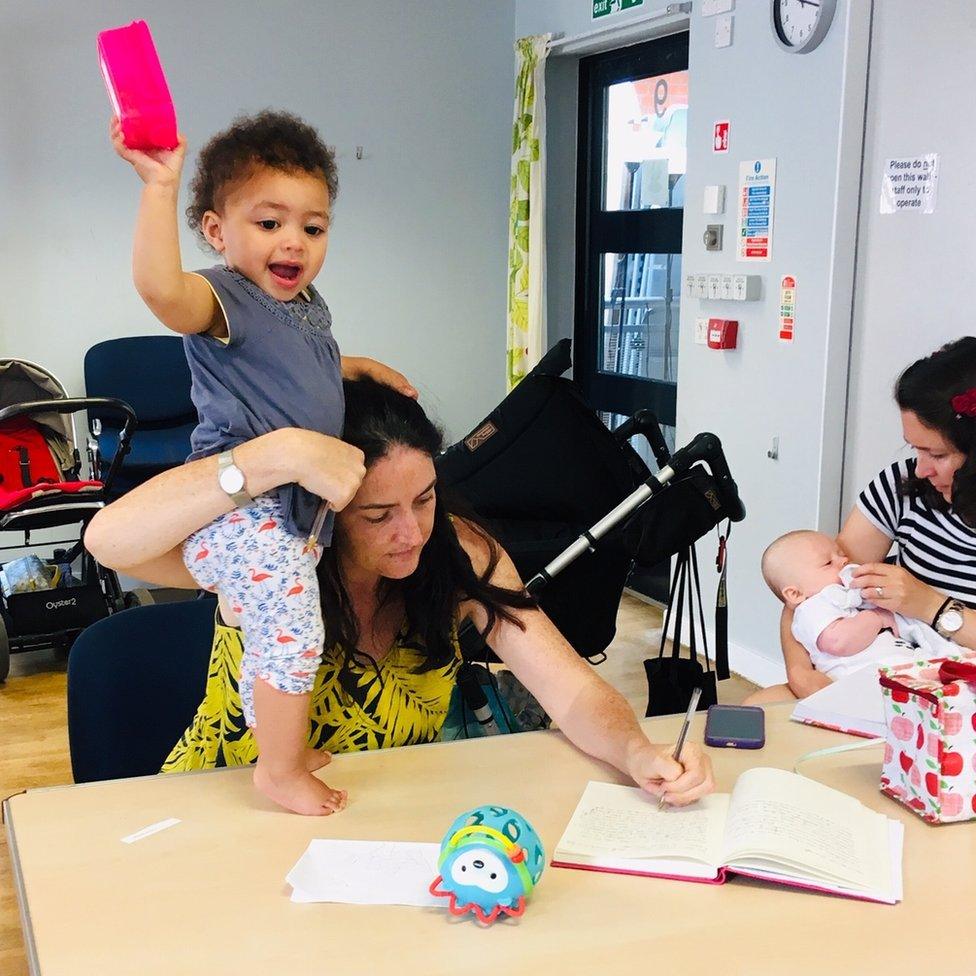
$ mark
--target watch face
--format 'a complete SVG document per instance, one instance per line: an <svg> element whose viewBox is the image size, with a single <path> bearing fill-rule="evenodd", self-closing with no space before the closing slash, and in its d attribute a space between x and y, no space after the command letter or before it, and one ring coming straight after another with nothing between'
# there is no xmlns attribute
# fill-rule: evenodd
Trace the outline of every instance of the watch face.
<svg viewBox="0 0 976 976"><path fill-rule="evenodd" d="M229 467L221 471L219 477L219 482L222 489L227 493L232 495L241 491L244 486L244 480L243 473L236 467Z"/></svg>
<svg viewBox="0 0 976 976"><path fill-rule="evenodd" d="M951 608L942 614L939 621L941 628L949 633L953 633L961 629L963 625L963 617L960 611Z"/></svg>

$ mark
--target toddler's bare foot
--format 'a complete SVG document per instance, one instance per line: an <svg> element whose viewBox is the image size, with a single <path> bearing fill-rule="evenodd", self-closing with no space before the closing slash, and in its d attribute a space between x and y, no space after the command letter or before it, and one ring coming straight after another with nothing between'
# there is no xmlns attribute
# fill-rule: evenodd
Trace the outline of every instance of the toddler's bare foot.
<svg viewBox="0 0 976 976"><path fill-rule="evenodd" d="M333 789L317 778L307 769L292 770L287 772L272 772L263 767L259 761L254 773L254 783L259 791L281 806L296 813L312 816L324 816L340 811L347 805L347 791Z"/></svg>
<svg viewBox="0 0 976 976"><path fill-rule="evenodd" d="M322 768L330 763L332 759L332 755L329 751L315 749L308 747L305 753L305 767L309 772L313 772L318 769Z"/></svg>

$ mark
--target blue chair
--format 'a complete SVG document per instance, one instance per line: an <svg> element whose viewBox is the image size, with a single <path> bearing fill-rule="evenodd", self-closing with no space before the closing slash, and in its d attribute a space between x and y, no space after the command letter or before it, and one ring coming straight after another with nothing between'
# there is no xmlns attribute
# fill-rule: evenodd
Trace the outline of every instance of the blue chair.
<svg viewBox="0 0 976 976"><path fill-rule="evenodd" d="M180 338L175 336L141 336L108 340L92 346L86 354L84 364L86 391L89 396L106 396L121 399L132 406L138 419L138 428L131 442L131 452L126 458L113 486L112 495L117 497L158 473L183 463L190 452L190 436L197 422L197 414L190 397L190 374ZM118 446L118 418L110 415L100 416L96 411L91 414L102 422L102 431L98 438L103 467L108 467Z"/></svg>
<svg viewBox="0 0 976 976"><path fill-rule="evenodd" d="M72 769L75 783L155 774L190 722L204 694L213 637L216 602L211 598L133 608L110 616L86 628L75 641L69 656L67 678L68 731Z"/></svg>

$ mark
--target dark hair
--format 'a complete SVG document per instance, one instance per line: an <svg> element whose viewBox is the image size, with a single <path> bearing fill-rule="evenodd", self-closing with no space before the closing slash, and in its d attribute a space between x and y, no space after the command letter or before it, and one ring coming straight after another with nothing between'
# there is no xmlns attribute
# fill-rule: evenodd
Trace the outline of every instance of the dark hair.
<svg viewBox="0 0 976 976"><path fill-rule="evenodd" d="M191 201L185 212L190 227L206 247L210 247L202 233L202 221L206 211L220 212L230 187L247 177L254 168L262 166L286 172L299 172L319 177L325 182L331 205L335 201L338 191L338 173L333 149L325 145L315 129L295 115L284 111L265 110L253 116L238 116L230 127L212 137L200 151L195 174L189 186Z"/></svg>
<svg viewBox="0 0 976 976"><path fill-rule="evenodd" d="M489 619L484 633L488 633L499 618L521 626L511 609L537 606L534 600L523 593L492 585L489 581L501 555L497 544L469 513L463 519L484 540L489 559L483 574L476 574L467 553L459 543L451 512L460 518L461 506L455 498L449 504L444 492L437 490L431 536L422 550L417 569L404 580L381 580L380 605L397 594L404 600L409 633L423 641L426 660L420 671L447 665L454 656L453 634L458 601L470 598L484 605ZM372 379L344 380L345 420L343 439L364 451L367 469L397 445L417 450L435 459L442 449L443 436L416 401ZM318 568L327 648L338 644L348 653L354 652L360 635L338 564L336 542L326 549Z"/></svg>
<svg viewBox="0 0 976 976"><path fill-rule="evenodd" d="M965 455L965 460L953 477L951 509L968 525L976 527L976 417L958 414L951 402L954 397L976 387L976 336L965 336L942 347L927 357L917 360L902 373L895 385L895 399L900 409L913 412L922 424L936 431L948 442ZM912 477L905 482L905 490L911 495L922 498L932 509L947 512L950 506L925 478Z"/></svg>

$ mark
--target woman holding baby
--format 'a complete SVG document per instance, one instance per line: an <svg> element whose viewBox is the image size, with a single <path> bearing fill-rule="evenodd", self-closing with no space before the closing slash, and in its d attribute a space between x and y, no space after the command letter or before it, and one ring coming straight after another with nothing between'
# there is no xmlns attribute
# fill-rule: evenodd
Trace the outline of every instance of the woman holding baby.
<svg viewBox="0 0 976 976"><path fill-rule="evenodd" d="M932 627L942 637L969 648L976 648L976 337L966 336L911 364L896 382L895 399L900 410L905 441L913 450L916 457L887 466L864 488L836 541L842 555L858 566L851 582L878 610L917 620ZM803 698L832 681L813 665L810 654L793 635L793 611L786 599L780 632L789 683L767 688L748 699L752 704ZM894 564L884 561L891 551Z"/></svg>

